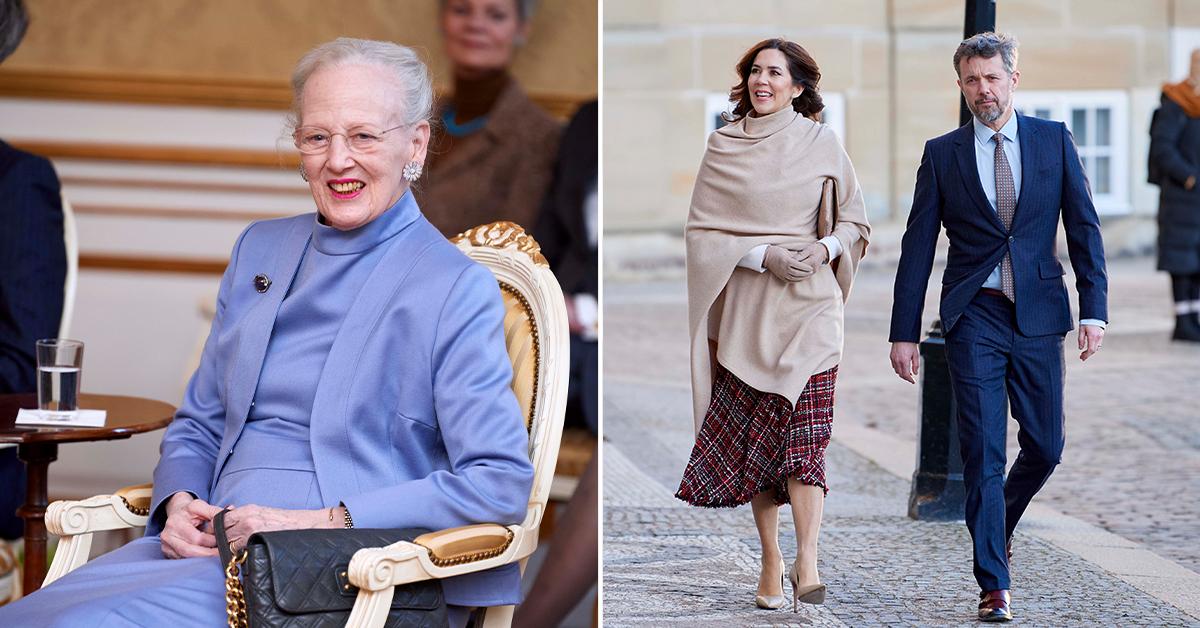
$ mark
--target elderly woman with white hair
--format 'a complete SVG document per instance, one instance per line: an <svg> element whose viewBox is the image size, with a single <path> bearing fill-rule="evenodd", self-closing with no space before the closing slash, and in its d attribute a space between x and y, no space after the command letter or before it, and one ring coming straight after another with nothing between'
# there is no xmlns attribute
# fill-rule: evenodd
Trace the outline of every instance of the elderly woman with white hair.
<svg viewBox="0 0 1200 628"><path fill-rule="evenodd" d="M0 612L0 625L122 626L133 625L214 626L226 623L225 583L211 520L226 506L225 529L236 550L255 532L309 528L444 528L480 522L517 523L523 517L532 480L526 432L510 385L511 371L502 334L503 305L492 273L466 258L424 219L410 188L421 172L430 134L432 95L427 69L412 50L395 44L342 38L316 48L301 59L293 75L295 144L303 156L300 170L314 197L317 213L253 223L239 236L220 286L214 321L199 367L162 442L146 536L88 564ZM469 607L514 604L521 598L516 564L443 582L452 625L464 625Z"/></svg>

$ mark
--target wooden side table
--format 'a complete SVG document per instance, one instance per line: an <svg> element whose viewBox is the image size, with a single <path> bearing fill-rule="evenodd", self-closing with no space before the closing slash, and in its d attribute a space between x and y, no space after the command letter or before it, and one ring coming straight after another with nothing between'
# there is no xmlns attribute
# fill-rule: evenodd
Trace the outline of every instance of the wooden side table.
<svg viewBox="0 0 1200 628"><path fill-rule="evenodd" d="M136 397L90 394L80 394L80 408L105 410L107 414L105 426L97 428L34 427L13 425L20 408L37 408L37 399L35 394L0 395L0 443L17 443L18 457L27 465L27 491L25 504L16 511L24 520L25 562L23 580L24 593L28 594L40 588L47 569L47 535L44 518L48 502L48 467L57 458L58 444L65 443L126 439L133 435L164 428L173 418L176 408L164 402Z"/></svg>

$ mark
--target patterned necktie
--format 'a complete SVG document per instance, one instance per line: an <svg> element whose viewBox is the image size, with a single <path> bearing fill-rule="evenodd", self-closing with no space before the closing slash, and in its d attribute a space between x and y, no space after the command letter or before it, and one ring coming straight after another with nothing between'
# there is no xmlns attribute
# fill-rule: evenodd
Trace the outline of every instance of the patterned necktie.
<svg viewBox="0 0 1200 628"><path fill-rule="evenodd" d="M1006 230L1011 231L1012 222L1015 211L1016 199L1016 192L1012 172L1003 148L1004 137L1002 133L997 132L993 137L995 144L994 168L996 191L996 205L999 216ZM1003 292L1011 301L1015 302L1015 290L1012 264L1010 254L1006 252L1001 262L1001 288Z"/></svg>

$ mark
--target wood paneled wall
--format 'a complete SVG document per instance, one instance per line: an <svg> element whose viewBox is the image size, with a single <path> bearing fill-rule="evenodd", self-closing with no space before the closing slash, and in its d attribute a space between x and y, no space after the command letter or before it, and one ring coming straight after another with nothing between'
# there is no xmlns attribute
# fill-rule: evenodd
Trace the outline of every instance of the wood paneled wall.
<svg viewBox="0 0 1200 628"><path fill-rule="evenodd" d="M28 0L32 24L20 49L4 63L5 69L200 80L244 79L285 85L292 68L302 54L316 45L340 36L391 40L420 49L431 66L438 86L448 85L448 66L442 56L436 0L204 0ZM587 96L597 93L597 9L595 0L542 0L534 17L530 41L518 54L513 72L530 92Z"/></svg>

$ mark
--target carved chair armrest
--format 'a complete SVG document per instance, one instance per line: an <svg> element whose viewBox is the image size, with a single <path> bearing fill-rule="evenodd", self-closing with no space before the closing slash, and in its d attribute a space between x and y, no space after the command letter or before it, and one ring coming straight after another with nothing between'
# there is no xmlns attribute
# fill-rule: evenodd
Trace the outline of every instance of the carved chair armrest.
<svg viewBox="0 0 1200 628"><path fill-rule="evenodd" d="M349 582L364 592L384 590L402 584L430 579L440 579L488 569L517 561L530 555L536 547L536 537L519 525L476 524L431 532L420 536L410 542L403 541L381 548L367 548L357 551L350 562L348 573Z"/></svg>
<svg viewBox="0 0 1200 628"><path fill-rule="evenodd" d="M53 502L47 509L45 520L47 528L51 533L61 536L84 534L105 530L111 530L145 526L148 520L152 484L124 487L111 495L100 495L81 500L62 500Z"/></svg>
<svg viewBox="0 0 1200 628"><path fill-rule="evenodd" d="M87 562L94 532L100 531L125 529L145 526L149 518L152 484L124 487L111 495L99 495L82 500L68 501L64 500L56 501L48 506L44 520L48 531L61 537L57 551L44 579L43 586L51 583Z"/></svg>

